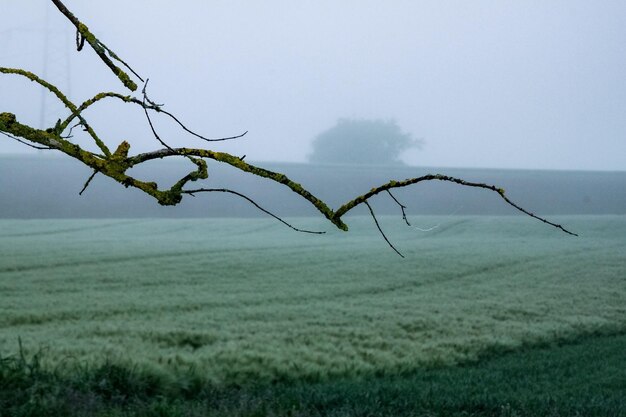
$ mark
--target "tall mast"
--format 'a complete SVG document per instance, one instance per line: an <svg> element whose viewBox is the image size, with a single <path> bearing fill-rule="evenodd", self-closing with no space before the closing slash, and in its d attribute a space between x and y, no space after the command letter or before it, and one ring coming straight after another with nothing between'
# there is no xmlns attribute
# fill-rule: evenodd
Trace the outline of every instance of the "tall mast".
<svg viewBox="0 0 626 417"><path fill-rule="evenodd" d="M65 27L65 25L58 28L53 27L53 19L49 2L44 2L45 8L45 21L43 31L43 49L42 78L50 82L55 85L69 97L71 97L71 91L70 73L71 69L69 52L70 48L68 31ZM47 90L42 89L40 102L39 123L39 127L42 129L53 127L58 119L62 117L65 113L64 106L56 98L51 96Z"/></svg>

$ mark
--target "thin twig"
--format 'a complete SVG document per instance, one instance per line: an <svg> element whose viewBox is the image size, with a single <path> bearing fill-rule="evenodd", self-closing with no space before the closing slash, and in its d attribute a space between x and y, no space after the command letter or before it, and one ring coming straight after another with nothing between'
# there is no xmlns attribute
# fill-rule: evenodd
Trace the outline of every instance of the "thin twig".
<svg viewBox="0 0 626 417"><path fill-rule="evenodd" d="M401 208L402 214L403 219L408 226L411 226L407 218L405 210L407 207L398 201L395 197L390 191L391 190L386 190L389 195L399 206Z"/></svg>
<svg viewBox="0 0 626 417"><path fill-rule="evenodd" d="M83 193L87 188L95 176L98 172L98 170L94 170L90 177L87 180L84 185L82 189L79 193L79 195L82 195Z"/></svg>
<svg viewBox="0 0 626 417"><path fill-rule="evenodd" d="M155 138L164 146L170 151L174 153L184 157L188 159L193 163L200 169L202 169L200 164L205 162L197 159L192 156L183 154L179 152L173 148L163 141L156 131L148 112L147 108L144 105L143 109L151 130ZM191 175L187 175L178 182L177 185L182 188L185 183L191 180L195 180ZM144 87L144 100L148 98L145 94L145 84ZM147 86L147 80L146 83Z"/></svg>
<svg viewBox="0 0 626 417"><path fill-rule="evenodd" d="M147 94L147 86L149 82L149 79L147 79L144 84L143 88L142 89L142 94L144 98L143 104L144 108L146 107L145 103L146 101L154 108L158 110L165 104L158 104L150 99Z"/></svg>
<svg viewBox="0 0 626 417"><path fill-rule="evenodd" d="M88 124L81 114L77 113L77 106L69 100L57 87L42 79L33 73L20 69L0 67L0 73L9 74L20 75L42 86L52 93L71 111L76 114L76 116L89 134L94 140L97 145L103 152L106 156L110 156L110 151L94 131ZM57 131L55 126L55 133L59 135L63 129L63 122L58 126L61 131Z"/></svg>
<svg viewBox="0 0 626 417"><path fill-rule="evenodd" d="M377 228L384 239L387 243L400 257L404 258L404 255L397 250L394 246L389 240L384 233L378 222L373 210L370 205L367 201L364 201L364 203L367 207L368 208Z"/></svg>
<svg viewBox="0 0 626 417"><path fill-rule="evenodd" d="M177 148L173 150L167 149L162 149L150 152L138 154L127 159L129 166L135 166L146 161L173 156L184 155L190 155L202 158L207 158L230 165L241 171L250 173L254 175L272 180L285 186L308 201L333 224L342 230L347 231L348 227L335 213L326 203L315 196L299 184L293 181L286 175L247 163L239 158L228 153L212 151L208 149L182 148Z"/></svg>
<svg viewBox="0 0 626 417"><path fill-rule="evenodd" d="M499 192L500 196L510 205L523 213L544 223L552 226L561 230L567 234L578 237L579 235L566 229L560 224L556 224L545 219L530 212L513 202L505 195L503 191Z"/></svg>
<svg viewBox="0 0 626 417"><path fill-rule="evenodd" d="M61 125L64 128L75 118L89 107L92 105L105 98L116 98L127 103L132 103L156 112L165 114L173 120L184 130L188 133L200 139L210 142L226 141L240 138L246 135L249 131L245 131L244 133L228 137L216 138L208 138L193 131L181 122L179 118L170 112L162 109L160 105L145 105L147 103L134 97L113 92L106 92L104 93L100 93L82 103L75 112L70 115Z"/></svg>
<svg viewBox="0 0 626 417"><path fill-rule="evenodd" d="M400 188L421 182L435 180L450 182L469 187L481 188L493 191L497 193L510 205L521 212L527 215L561 230L564 232L573 236L578 236L578 235L565 229L561 225L551 222L528 211L513 202L505 196L505 191L501 188L489 184L472 182L457 178L438 174L430 174L419 177L412 178L401 181L397 181L393 180L378 187L372 189L366 193L346 203L334 212L336 218L340 218L346 213L358 205L364 203L370 198L379 193L394 188Z"/></svg>
<svg viewBox="0 0 626 417"><path fill-rule="evenodd" d="M162 112L172 118L186 131L205 140L212 140L200 136L189 130L172 114L161 109L161 105L151 101L146 92L147 79L143 89L143 101L127 96L123 96L113 93L102 93L87 101L78 108L57 88L33 74L20 69L0 68L0 73L21 75L39 84L57 96L73 113L66 121L46 131L35 129L17 122L14 115L7 113L1 113L3 132L18 136L30 142L46 146L42 148L28 144L26 145L39 149L55 148L79 160L96 171L108 176L125 185L138 188L154 197L163 205L174 205L180 203L183 193L191 196L195 192L215 191L235 194L247 200L264 212L279 220L294 230L310 233L321 233L297 229L275 215L262 208L247 196L231 190L217 189L181 190L185 184L207 176L205 157L231 165L239 170L272 180L287 187L314 205L325 217L342 230L348 230L347 225L340 220L346 213L362 203L367 206L381 234L392 249L402 256L386 237L382 230L368 201L371 197L385 190L400 205L406 223L405 207L391 194L390 189L403 187L423 181L438 180L451 182L470 187L482 188L498 193L505 202L521 212L571 235L578 236L559 225L553 223L530 212L511 201L505 194L504 190L488 184L470 182L457 178L441 175L429 175L398 181L391 181L367 192L347 202L336 210L332 210L328 205L285 175L246 163L243 159L224 152L217 152L206 149L172 148L163 141L158 134L149 115L149 111ZM139 104L143 108L151 130L156 139L166 148L129 157L127 156L129 144L123 141L115 155L111 155L110 151L98 137L82 116L81 112L90 105L103 98L108 96ZM156 183L141 181L126 175L126 169L149 160L175 155L187 157L198 166L198 170L187 175L180 180L169 190L159 190ZM126 73L114 64L109 57L120 62L141 79L131 68L93 35L86 26L75 17L63 4L61 0L51 0L57 7L75 26L82 38L77 40L88 42L102 60L114 73L127 88L135 91L137 86ZM104 157L82 149L78 144L71 143L60 136L63 131L74 118L78 118L80 123L92 137L103 152ZM226 140L243 136L243 135L219 139ZM84 191L95 174L85 184ZM11 137L22 143L20 139Z"/></svg>
<svg viewBox="0 0 626 417"><path fill-rule="evenodd" d="M98 41L100 45L101 46L108 52L109 56L114 59L121 63L123 65L130 71L142 82L144 82L144 79L128 64L103 43L100 41Z"/></svg>
<svg viewBox="0 0 626 417"><path fill-rule="evenodd" d="M194 136L204 140L208 142L225 141L240 138L248 133L248 130L239 135L229 137L219 138L214 139L205 137L196 133L189 129L175 116L171 113L162 109L165 104L158 104L150 99L147 94L147 87L149 80L147 78L143 87L142 92L144 99L142 103L144 110L149 109L156 111L158 113L163 113L171 118L184 130ZM147 101L151 105L145 106ZM134 102L132 99L129 101Z"/></svg>
<svg viewBox="0 0 626 417"><path fill-rule="evenodd" d="M302 229L297 228L287 222L278 216L274 214L266 209L262 207L253 200L247 196L238 192L229 189L219 188L200 188L202 189L188 190L183 190L182 193L185 194L193 195L200 192L220 192L233 194L238 196L246 200L256 207L256 208L272 217L292 229L298 232L313 234L324 234L327 232L321 231L313 231Z"/></svg>
<svg viewBox="0 0 626 417"><path fill-rule="evenodd" d="M79 122L72 126L71 126L69 131L66 136L61 136L65 139L69 139L73 137L72 133L74 128L75 128L82 125L82 122Z"/></svg>
<svg viewBox="0 0 626 417"><path fill-rule="evenodd" d="M216 138L208 138L201 135L189 129L175 116L171 113L160 108L153 108L157 112L163 113L171 118L184 130L190 134L200 139L204 140L208 142L212 142L227 141L241 138L245 136L248 132L248 130L240 134L228 137Z"/></svg>
<svg viewBox="0 0 626 417"><path fill-rule="evenodd" d="M14 136L2 131L0 131L0 133L20 143L35 149L42 150L52 150L55 148L50 147L46 147L33 145Z"/></svg>
<svg viewBox="0 0 626 417"><path fill-rule="evenodd" d="M155 138L165 147L172 152L181 155L179 153L163 141L158 134L155 129L147 109L146 101L150 101L147 96L146 92L146 88L149 81L149 79L146 81L142 90L143 98L142 106L146 117L148 121L151 130Z"/></svg>
<svg viewBox="0 0 626 417"><path fill-rule="evenodd" d="M75 27L76 29L90 45L94 51L100 58L127 88L134 92L138 87L123 70L115 65L107 55L121 63L143 82L143 79L123 61L91 33L86 25L81 22L60 0L51 0L61 13L66 16Z"/></svg>

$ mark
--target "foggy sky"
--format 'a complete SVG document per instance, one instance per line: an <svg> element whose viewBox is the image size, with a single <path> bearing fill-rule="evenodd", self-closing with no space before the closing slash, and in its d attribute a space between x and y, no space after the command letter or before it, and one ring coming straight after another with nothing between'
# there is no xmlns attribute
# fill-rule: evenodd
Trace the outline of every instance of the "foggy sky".
<svg viewBox="0 0 626 417"><path fill-rule="evenodd" d="M401 128L426 142L423 149L408 152L403 159L409 164L422 166L551 169L625 170L626 162L626 1L391 1L286 1L132 0L83 1L67 0L66 4L103 41L141 75L150 78L148 93L192 128L213 137L249 132L243 140L209 145L214 149L247 156L250 161L305 161L314 135L332 126L338 118L395 119ZM77 54L71 24L46 0L0 0L0 66L25 68L42 76L46 67L48 79L70 93L71 100L78 103L101 91L126 91L88 46ZM162 148L151 136L140 108L112 102L84 114L113 149L122 139L130 140L134 152ZM14 76L0 76L0 111L16 112L18 120L39 125L41 92L36 85ZM172 146L206 146L193 137L186 136L163 118L156 121L163 138ZM0 153L35 152L0 135ZM44 60L44 36L48 36L49 60ZM46 31L46 8L50 30ZM84 145L88 139L75 137ZM54 110L50 98L45 103Z"/></svg>

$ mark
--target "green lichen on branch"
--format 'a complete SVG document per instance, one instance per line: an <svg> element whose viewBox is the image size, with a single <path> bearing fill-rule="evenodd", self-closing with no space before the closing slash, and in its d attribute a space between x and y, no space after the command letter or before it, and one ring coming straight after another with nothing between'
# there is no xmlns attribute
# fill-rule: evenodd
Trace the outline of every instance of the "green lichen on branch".
<svg viewBox="0 0 626 417"><path fill-rule="evenodd" d="M33 73L22 69L0 67L0 73L6 74L10 74L19 75L28 79L33 82L37 83L45 88L55 95L67 108L73 111L76 110L76 106L55 86L44 80L39 77Z"/></svg>
<svg viewBox="0 0 626 417"><path fill-rule="evenodd" d="M18 122L15 115L11 113L0 113L0 131L26 140L58 150L80 161L87 166L98 172L111 178L127 187L134 187L152 196L162 205L176 205L181 201L182 197L180 190L173 189L167 190L158 190L157 183L142 181L125 174L130 167L127 156L130 146L127 141L122 142L118 147L115 153L106 157L102 157L90 152L52 132L33 128Z"/></svg>
<svg viewBox="0 0 626 417"><path fill-rule="evenodd" d="M66 16L75 27L78 32L83 38L92 48L100 58L111 70L123 84L127 88L133 91L137 91L137 84L131 80L127 73L113 63L111 59L107 55L107 51L112 58L117 60L129 68L134 73L131 68L99 40L89 29L86 25L82 22L59 0L52 0L52 1L62 14Z"/></svg>
<svg viewBox="0 0 626 417"><path fill-rule="evenodd" d="M52 132L34 129L29 126L18 123L14 114L5 112L6 113L0 113L0 131L4 132L32 143L37 143L37 144L56 149L61 149L70 144L56 135Z"/></svg>
<svg viewBox="0 0 626 417"><path fill-rule="evenodd" d="M277 182L286 186L294 192L307 200L322 214L336 226L342 230L348 231L348 227L340 218L336 216L334 211L324 202L305 189L302 185L289 179L286 175L268 170L248 163L236 156L226 153L213 151L205 149L185 148L176 148L174 149L163 149L156 151L137 155L128 159L131 166L133 166L151 160L174 156L192 156L210 159L230 165L242 171Z"/></svg>
<svg viewBox="0 0 626 417"><path fill-rule="evenodd" d="M57 87L31 72L20 69L8 68L0 67L0 73L18 75L26 78L40 85L55 95L64 105L66 107L78 118L81 124L92 138L96 144L106 156L110 155L110 151L93 129L82 116L76 105L69 100L66 95L61 92ZM67 125L64 126L63 123L50 129L60 135Z"/></svg>
<svg viewBox="0 0 626 417"><path fill-rule="evenodd" d="M77 20L70 19L75 25L77 30L80 34L92 48L101 59L111 70L115 74L125 87L132 91L136 91L138 87L136 83L130 79L129 75L120 68L114 64L112 60L107 56L108 48L96 38L96 36L90 31L86 25L74 17ZM113 56L117 58L117 55Z"/></svg>
<svg viewBox="0 0 626 417"><path fill-rule="evenodd" d="M134 102L141 105L141 101L131 96L127 95L123 95L118 93L112 92L103 92L97 94L93 97L85 101L69 116L61 123L60 127L62 132L68 127L70 123L88 108L99 101L109 97L114 97L119 99L125 102Z"/></svg>
<svg viewBox="0 0 626 417"><path fill-rule="evenodd" d="M183 194L192 194L196 192L226 192L240 196L292 228L288 223L262 208L249 198L231 190L221 189L207 189L189 190L184 188L188 183L208 178L208 170L205 158L230 165L237 169L281 184L311 203L317 210L339 229L347 231L349 227L341 220L344 215L361 204L366 204L379 229L391 247L395 250L380 228L368 200L381 192L403 187L425 181L437 180L450 182L469 187L481 188L496 192L507 203L521 212L573 235L561 226L548 221L529 212L511 201L505 194L504 189L495 186L438 174L400 180L392 180L367 192L345 203L336 210L332 210L326 203L283 174L249 164L239 157L223 152L194 148L172 148L160 139L150 120L148 110L165 114L174 120L187 132L202 139L209 140L187 129L174 115L161 109L161 106L147 99L144 86L144 100L113 92L100 93L76 106L56 87L32 73L21 69L0 68L0 73L19 75L39 84L51 92L70 110L70 114L63 122L59 121L54 127L44 130L36 129L18 122L14 113L0 113L0 131L26 141L60 151L90 167L94 172L85 185L84 190L96 173L104 174L127 187L136 188L155 198L162 205L175 205L181 202ZM156 139L166 148L129 157L130 143L123 140L112 154L81 114L88 108L99 101L109 97L140 105L143 109ZM181 178L169 189L160 190L155 182L142 181L127 174L128 170L134 166L153 160L174 156L186 157L195 165L195 169ZM75 25L78 32L91 46L99 57L130 90L135 91L138 87L123 70L115 65L107 55L126 66L134 75L141 79L130 67L91 33L85 24L81 22L58 0L52 0L59 10ZM78 119L80 123L94 140L105 155L99 155L86 150L61 135L74 119ZM404 217L405 207L401 205Z"/></svg>
<svg viewBox="0 0 626 417"><path fill-rule="evenodd" d="M486 184L466 181L458 178L437 174L430 174L422 176L403 180L402 181L392 180L387 183L375 188L373 188L368 192L355 198L341 206L336 212L335 214L340 217L360 204L364 203L372 197L382 192L395 188L400 188L421 182L436 180L456 183L460 185L479 188L482 188L495 191L502 195L504 194L504 190L495 186Z"/></svg>
<svg viewBox="0 0 626 417"><path fill-rule="evenodd" d="M282 173L275 172L249 164L240 158L227 153L195 148L170 148L128 157L130 146L129 142L123 141L112 155L102 158L89 152L53 133L32 128L16 121L15 115L3 112L0 116L0 130L29 141L57 149L79 160L96 171L112 178L127 187L131 186L139 189L154 197L161 205L175 205L180 202L185 191L184 187L187 183L208 177L207 163L201 158L207 158L230 165L242 171L277 182L284 185L308 201L333 224L342 230L348 230L347 225L342 221L342 217L351 210L378 194L391 189L404 187L421 182L435 180L451 182L470 187L482 188L498 193L509 205L530 216L560 229L567 233L572 234L561 226L550 222L527 211L514 203L504 194L504 190L493 185L466 181L458 178L438 174L421 176L400 181L393 180L351 200L334 211L328 205ZM138 180L126 174L127 170L136 165L152 160L173 156L186 156L196 165L196 169L183 177L167 190L159 190L156 183Z"/></svg>

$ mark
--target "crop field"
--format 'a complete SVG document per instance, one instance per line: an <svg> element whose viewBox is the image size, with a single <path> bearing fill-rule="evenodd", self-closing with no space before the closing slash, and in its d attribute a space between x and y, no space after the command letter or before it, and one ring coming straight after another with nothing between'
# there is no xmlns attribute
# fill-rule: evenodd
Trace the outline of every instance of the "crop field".
<svg viewBox="0 0 626 417"><path fill-rule="evenodd" d="M299 226L329 231L321 236L296 233L271 220L250 219L126 220L0 220L0 354L4 356L17 352L19 337L26 352L44 351L43 359L51 366L63 363L132 363L169 376L191 369L216 384L243 383L249 380L324 380L332 378L403 373L411 370L466 363L522 347L562 342L586 335L618 334L626 331L626 218L622 216L573 216L556 219L581 235L573 238L525 217L413 217L414 228L406 227L397 216L379 219L388 236L407 258L402 259L388 248L368 217L350 217L351 233L332 231L322 222L307 218L289 220Z"/></svg>

